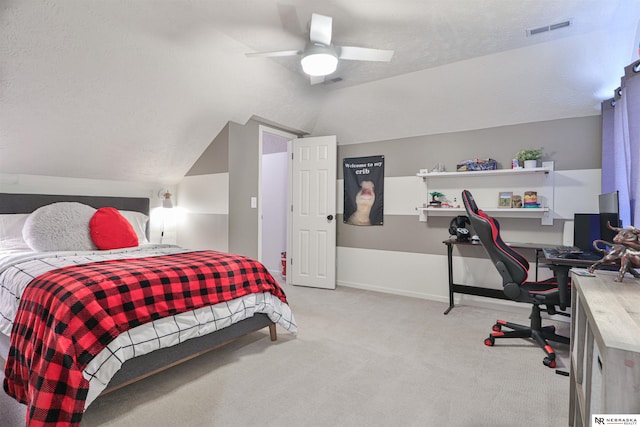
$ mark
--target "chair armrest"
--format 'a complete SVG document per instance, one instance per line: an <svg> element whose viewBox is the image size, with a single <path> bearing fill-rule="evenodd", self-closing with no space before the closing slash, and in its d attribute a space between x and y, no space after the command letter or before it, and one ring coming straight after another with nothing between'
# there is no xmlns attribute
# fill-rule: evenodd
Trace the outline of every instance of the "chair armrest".
<svg viewBox="0 0 640 427"><path fill-rule="evenodd" d="M556 276L559 296L559 308L564 311L566 308L571 306L570 280L569 276L570 266L560 265L549 265L549 268L553 271L555 276Z"/></svg>

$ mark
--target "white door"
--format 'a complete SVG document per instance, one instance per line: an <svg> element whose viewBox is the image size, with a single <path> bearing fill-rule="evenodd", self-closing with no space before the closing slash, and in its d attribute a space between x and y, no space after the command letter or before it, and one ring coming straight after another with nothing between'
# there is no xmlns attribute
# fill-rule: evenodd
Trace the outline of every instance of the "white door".
<svg viewBox="0 0 640 427"><path fill-rule="evenodd" d="M336 259L336 145L336 136L325 136L295 139L291 144L292 160L291 175L291 219L290 254L288 254L287 279L289 284L330 289L335 289Z"/></svg>

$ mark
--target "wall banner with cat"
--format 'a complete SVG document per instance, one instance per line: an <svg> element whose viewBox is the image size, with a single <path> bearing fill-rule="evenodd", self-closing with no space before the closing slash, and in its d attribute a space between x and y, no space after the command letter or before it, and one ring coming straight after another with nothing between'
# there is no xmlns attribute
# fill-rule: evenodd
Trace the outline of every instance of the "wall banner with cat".
<svg viewBox="0 0 640 427"><path fill-rule="evenodd" d="M383 225L384 175L384 156L367 156L369 157L343 158L344 194L344 222L348 224L365 226L372 225Z"/></svg>

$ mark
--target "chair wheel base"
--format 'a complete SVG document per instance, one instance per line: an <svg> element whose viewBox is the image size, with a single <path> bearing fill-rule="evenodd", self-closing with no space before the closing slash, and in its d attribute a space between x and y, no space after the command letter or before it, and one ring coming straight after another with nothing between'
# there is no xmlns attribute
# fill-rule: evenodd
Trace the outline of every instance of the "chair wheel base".
<svg viewBox="0 0 640 427"><path fill-rule="evenodd" d="M546 356L543 360L543 364L550 368L555 368L557 364L556 359L556 355L552 347L548 344L547 340L557 341L563 343L569 343L569 339L565 337L560 336L555 333L556 329L553 325L542 327L533 322L531 326L527 326L513 323L498 319L492 327L492 331L488 338L483 341L485 345L491 347L495 345L497 339L510 338L519 338L532 339L541 348L545 351ZM510 330L505 330L506 327Z"/></svg>
<svg viewBox="0 0 640 427"><path fill-rule="evenodd" d="M545 357L543 361L543 364L548 367L550 368L554 368L556 367L556 363L555 359L552 359L548 357Z"/></svg>

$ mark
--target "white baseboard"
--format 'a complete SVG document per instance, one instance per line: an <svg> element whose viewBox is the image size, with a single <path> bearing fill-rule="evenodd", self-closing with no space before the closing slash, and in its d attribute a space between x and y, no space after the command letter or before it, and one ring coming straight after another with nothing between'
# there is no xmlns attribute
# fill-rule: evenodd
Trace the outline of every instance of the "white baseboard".
<svg viewBox="0 0 640 427"><path fill-rule="evenodd" d="M499 310L503 311L505 310L515 312L530 312L530 305L519 303L514 301L469 295L454 293L454 306L462 306L466 305ZM368 284L345 281L337 281L337 285L359 289L396 295L424 299L449 304L448 297L443 297L439 295L430 294L399 290L400 289L382 287ZM562 316L553 316L557 318Z"/></svg>
<svg viewBox="0 0 640 427"><path fill-rule="evenodd" d="M389 288L372 285L368 284L351 282L349 281L336 281L337 285L342 286L378 292L402 296L412 297L417 298L431 300L441 302L448 302L448 298L445 298L439 295L428 294L409 291L393 288Z"/></svg>

